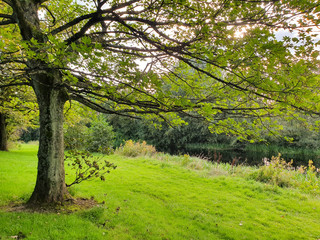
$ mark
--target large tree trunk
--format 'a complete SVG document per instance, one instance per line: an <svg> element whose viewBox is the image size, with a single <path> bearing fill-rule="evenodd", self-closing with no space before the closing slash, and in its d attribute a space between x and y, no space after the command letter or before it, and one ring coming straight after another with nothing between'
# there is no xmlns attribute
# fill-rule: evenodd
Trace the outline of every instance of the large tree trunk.
<svg viewBox="0 0 320 240"><path fill-rule="evenodd" d="M0 112L0 151L8 151L7 135L6 128L6 119L5 114L4 114Z"/></svg>
<svg viewBox="0 0 320 240"><path fill-rule="evenodd" d="M33 87L36 94L39 106L40 116L40 136L38 156L38 171L36 185L33 193L29 201L29 204L43 204L60 203L64 201L68 194L65 182L64 159L63 123L63 107L67 96L65 91L62 87L58 87L61 82L61 77L58 71L53 71L50 73L44 73L33 76Z"/></svg>
<svg viewBox="0 0 320 240"><path fill-rule="evenodd" d="M55 70L47 64L45 50L40 50L37 44L33 45L30 43L30 49L36 52L42 51L41 59L30 57L27 62L32 85L36 95L39 107L40 115L40 136L38 156L38 169L36 185L28 204L48 204L61 202L65 200L67 193L65 181L64 160L63 123L63 108L64 104L67 99L67 93L62 85L62 77L59 70ZM46 35L41 30L40 25L40 21L38 17L38 11L42 1L34 0L11 0L13 10L14 10L23 40L29 41L34 38L38 43L46 43L47 39Z"/></svg>

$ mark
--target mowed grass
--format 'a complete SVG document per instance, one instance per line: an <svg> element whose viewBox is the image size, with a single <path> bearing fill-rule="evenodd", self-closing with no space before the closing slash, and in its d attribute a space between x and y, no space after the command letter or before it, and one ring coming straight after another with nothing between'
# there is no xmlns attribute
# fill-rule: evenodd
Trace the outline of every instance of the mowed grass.
<svg viewBox="0 0 320 240"><path fill-rule="evenodd" d="M82 183L71 188L71 193L76 197L95 198L100 204L89 210L84 210L71 213L44 213L8 212L5 206L11 202L25 202L31 194L35 183L36 173L36 146L23 144L21 149L8 152L0 152L0 203L2 207L0 211L0 239L10 239L17 237L28 239L320 239L320 196L306 194L294 189L283 189L264 184L241 177L219 174L208 174L203 170L192 170L170 159L163 160L147 158L127 158L117 155L107 156L106 159L116 164L118 168L107 175L105 182L97 180ZM68 169L67 181L71 181L72 175Z"/></svg>

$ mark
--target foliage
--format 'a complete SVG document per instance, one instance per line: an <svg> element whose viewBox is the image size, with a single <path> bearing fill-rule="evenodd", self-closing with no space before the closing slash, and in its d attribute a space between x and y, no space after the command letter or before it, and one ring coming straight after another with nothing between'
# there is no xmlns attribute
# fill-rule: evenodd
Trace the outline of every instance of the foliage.
<svg viewBox="0 0 320 240"><path fill-rule="evenodd" d="M113 153L113 143L114 135L112 126L110 126L108 122L103 118L98 118L98 119L92 122L90 127L87 141L86 145L87 145L86 149L91 152L99 152L107 154Z"/></svg>
<svg viewBox="0 0 320 240"><path fill-rule="evenodd" d="M311 160L309 160L308 167L302 166L301 166L296 170L301 174L297 176L297 180L300 184L299 187L307 192L318 193L320 192L320 171L313 165L313 161Z"/></svg>
<svg viewBox="0 0 320 240"><path fill-rule="evenodd" d="M81 121L80 122L66 125L64 137L65 141L65 145L67 149L71 149L86 150L92 152L100 152L105 154L109 154L113 153L113 143L114 135L112 127L108 123L104 118L98 118L90 122L91 121Z"/></svg>
<svg viewBox="0 0 320 240"><path fill-rule="evenodd" d="M24 66L18 62L14 63L9 61L9 64L3 64L2 61L6 62L5 52L10 51L9 49L11 44L18 44L21 39L19 32L13 26L3 27L0 26L0 83L0 117L2 114L5 118L5 134L0 129L0 135L4 134L8 136L4 140L15 141L20 137L21 133L28 128L33 127L37 124L38 120L37 116L39 114L37 105L35 95L30 85L24 84L27 86L15 86L12 82L14 78L18 78L21 76L14 76L12 69L23 68ZM6 13L10 12L10 9L4 2L0 1L0 8L2 13ZM0 142L4 139L0 136ZM11 41L7 38L11 38ZM0 124L3 124L1 120Z"/></svg>
<svg viewBox="0 0 320 240"><path fill-rule="evenodd" d="M264 166L260 167L257 171L251 174L251 177L258 181L269 183L282 187L297 187L302 189L307 192L315 193L320 194L320 185L319 170L315 168L312 160L309 160L308 167L302 166L295 168L292 166L293 160L291 162L287 162L282 158L280 152L277 157L272 157L270 161L266 158L264 160Z"/></svg>
<svg viewBox="0 0 320 240"><path fill-rule="evenodd" d="M241 151L242 162L246 159L255 164L259 165L262 157L272 157L280 152L284 155L286 159L295 159L295 166L302 164L307 165L302 160L309 159L315 159L318 155L316 152L320 142L320 135L316 125L316 120L306 117L299 119L285 121L285 120L278 121L283 128L276 134L270 136L270 132L264 131L260 132L260 137L265 140L252 143L245 141L240 141L237 136L231 135L212 133L208 130L208 123L188 117L181 118L187 123L177 126L171 126L162 122L153 122L143 119L139 120L113 115L107 116L107 118L115 133L115 147L119 147L125 141L131 139L135 141L145 141L149 144L154 146L159 151L166 152L172 154L182 154L199 155L203 154L207 157L213 159L214 152L223 152L224 157L223 161L230 161L236 151Z"/></svg>
<svg viewBox="0 0 320 240"><path fill-rule="evenodd" d="M131 140L127 140L124 145L122 145L117 149L115 153L118 154L125 156L131 157L144 156L149 156L149 157L155 154L156 153L156 149L153 146L149 145L144 141L142 143L138 142L135 142Z"/></svg>
<svg viewBox="0 0 320 240"><path fill-rule="evenodd" d="M318 85L318 78L315 72L318 68L316 35L309 26L314 26L317 21L319 9L316 1L288 1L285 5L277 2L270 1L266 3L257 1L206 2L203 6L192 1L175 2L123 1L116 0L109 2L99 1L95 4L89 4L51 0L42 11L41 24L37 21L39 12L36 0L27 4L33 5L32 12L20 11L23 6L12 4L1 0L1 38L0 46L4 50L0 60L3 69L11 69L4 72L3 79L7 79L1 86L5 86L7 82L19 86L23 84L36 83L36 75L29 75L30 70L36 73L38 68L60 70L60 75L56 80L68 94L67 99L75 100L98 111L123 115L150 114L155 113L158 118L176 122L179 115L200 115L211 123L211 130L219 133L224 132L250 140L256 135L255 131L265 127L264 122L270 122L270 126L277 126L269 117L291 113L293 109L303 110L313 113L318 113L318 108L312 104L319 98L314 87ZM28 65L28 72L22 70ZM131 10L139 8L144 9L140 11ZM19 16L26 21L18 21ZM35 62L31 68L29 61Z"/></svg>
<svg viewBox="0 0 320 240"><path fill-rule="evenodd" d="M276 119L277 122L283 127L278 131L279 135L274 134L274 135L263 133L265 139L270 143L275 145L294 148L309 149L309 150L318 149L320 145L319 144L320 137L319 128L319 123L317 118L307 115L298 115L285 119Z"/></svg>
<svg viewBox="0 0 320 240"><path fill-rule="evenodd" d="M89 134L89 131L87 126L81 122L77 123L76 123L70 126L66 126L65 129L64 136L65 148L69 150L74 149L82 150L86 148Z"/></svg>
<svg viewBox="0 0 320 240"><path fill-rule="evenodd" d="M14 141L18 140L23 132L29 128L33 128L39 122L37 117L38 113L38 108L35 102L35 97L33 93L29 87L9 89L5 88L0 88L0 113L5 116L5 124L7 137L9 141Z"/></svg>
<svg viewBox="0 0 320 240"><path fill-rule="evenodd" d="M19 140L24 142L27 143L30 141L39 141L40 131L39 133L39 128L35 127L34 128L30 127L26 128L28 129L23 130L20 136Z"/></svg>
<svg viewBox="0 0 320 240"><path fill-rule="evenodd" d="M103 159L103 156L94 156L90 153L85 151L71 150L65 154L65 161L69 166L73 166L70 168L73 169L75 176L74 180L69 184L67 184L67 187L71 187L72 185L81 183L81 182L94 179L99 178L103 181L105 181L105 174L110 173L110 169L116 169L117 166Z"/></svg>
<svg viewBox="0 0 320 240"><path fill-rule="evenodd" d="M40 110L40 132L39 161L47 161L39 171L37 185L32 201L39 201L37 196L44 202L63 197L63 189L57 192L39 188L63 186L64 178L56 179L60 183L49 181L47 172L58 172L62 177L63 147L61 130L63 126L63 108L66 101L76 101L98 111L134 117L143 114L149 119L166 120L175 124L184 122L178 116L191 115L209 121L211 131L237 135L243 140L259 139L258 129L266 129L264 123L268 121L270 126L277 129L277 125L270 117L294 114L295 110L319 115L320 107L315 103L320 102L318 70L319 66L317 37L312 28L320 22L318 1L266 1L234 0L204 1L202 5L197 1L185 1L114 0L108 1L98 0L91 3L86 1L34 0L23 1L15 0L0 0L0 85L1 89L28 85L33 87ZM282 30L291 32L278 40L277 35ZM48 196L54 192L60 196ZM52 149L47 145L56 145ZM50 164L57 161L61 164Z"/></svg>
<svg viewBox="0 0 320 240"><path fill-rule="evenodd" d="M110 115L107 119L113 127L116 136L115 145L117 148L127 140L131 139L135 141L142 140L155 147L159 151L167 152L173 154L185 153L189 144L196 143L201 146L206 143L211 143L224 140L226 136L210 133L207 123L188 117L184 117L182 118L184 122L182 125L172 126L164 122L154 121L132 119L114 115Z"/></svg>
<svg viewBox="0 0 320 240"><path fill-rule="evenodd" d="M293 169L292 165L292 161L287 163L282 157L281 159L281 154L280 154L276 157L272 157L270 161L269 163L269 161L265 159L265 165L259 168L261 169L254 174L256 174L254 178L259 181L264 182L271 183L278 186L283 187L287 187L295 185L294 179L293 176L293 172L289 170Z"/></svg>

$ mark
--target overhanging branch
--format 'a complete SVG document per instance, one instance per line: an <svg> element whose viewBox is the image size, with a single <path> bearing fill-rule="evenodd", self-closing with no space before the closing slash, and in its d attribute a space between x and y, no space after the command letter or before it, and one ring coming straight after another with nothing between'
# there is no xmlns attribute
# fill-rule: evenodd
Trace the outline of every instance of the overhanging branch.
<svg viewBox="0 0 320 240"><path fill-rule="evenodd" d="M16 86L30 86L30 83L28 82L21 82L17 83L12 83L4 84L0 84L0 88L6 88Z"/></svg>
<svg viewBox="0 0 320 240"><path fill-rule="evenodd" d="M12 0L2 0L3 2L10 6L12 6L13 5L11 1Z"/></svg>
<svg viewBox="0 0 320 240"><path fill-rule="evenodd" d="M96 111L101 113L110 114L114 114L126 117L128 117L136 119L141 119L141 118L131 115L119 112L108 109L92 101L79 94L72 93L69 97L70 97L70 100L74 100Z"/></svg>

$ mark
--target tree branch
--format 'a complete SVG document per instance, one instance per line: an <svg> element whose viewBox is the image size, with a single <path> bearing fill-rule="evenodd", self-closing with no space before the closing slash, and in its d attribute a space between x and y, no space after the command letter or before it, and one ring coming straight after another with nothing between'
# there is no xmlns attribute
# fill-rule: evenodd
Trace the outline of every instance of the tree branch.
<svg viewBox="0 0 320 240"><path fill-rule="evenodd" d="M55 25L56 21L56 19L52 12L51 11L48 7L49 6L42 4L44 5L39 6L46 9L49 13L53 20L52 25L51 27Z"/></svg>
<svg viewBox="0 0 320 240"><path fill-rule="evenodd" d="M4 25L15 24L16 22L12 20L8 20L6 21L2 21L1 20L0 25Z"/></svg>
<svg viewBox="0 0 320 240"><path fill-rule="evenodd" d="M2 0L3 2L10 6L12 6L13 5L11 1L12 0Z"/></svg>
<svg viewBox="0 0 320 240"><path fill-rule="evenodd" d="M98 112L109 114L114 114L118 115L135 119L141 119L139 117L123 113L111 110L104 107L90 100L79 94L73 93L71 94L70 95L70 99L73 100L74 100L92 109Z"/></svg>
<svg viewBox="0 0 320 240"><path fill-rule="evenodd" d="M3 18L14 19L12 15L5 14L1 14L0 12L0 18Z"/></svg>
<svg viewBox="0 0 320 240"><path fill-rule="evenodd" d="M95 11L94 13L86 14L74 19L66 24L55 29L50 32L51 35L55 35L75 25L85 20L90 19L98 15L97 14Z"/></svg>
<svg viewBox="0 0 320 240"><path fill-rule="evenodd" d="M27 86L25 85L30 86L30 83L28 82L20 82L18 83L13 83L5 84L1 85L0 83L0 89L3 88L11 87L16 86Z"/></svg>
<svg viewBox="0 0 320 240"><path fill-rule="evenodd" d="M13 24L17 23L13 15L1 14L0 13L0 18L9 19L7 20L2 20L0 23L0 25L4 25Z"/></svg>
<svg viewBox="0 0 320 240"><path fill-rule="evenodd" d="M103 14L107 13L111 13L116 10L129 6L134 3L139 1L141 0L132 0L127 2L112 6L111 8L103 10L99 9L96 12L80 16L71 21L64 25L50 32L50 34L55 35L77 24L82 21L90 19L90 24L86 24L86 28L85 26L78 34L78 37L73 38L76 39L74 40L69 42L72 42L80 38L85 32L88 28L102 20L101 18L99 19L92 20L92 19L97 18ZM107 1L101 1L102 5ZM106 21L109 18L105 18Z"/></svg>

